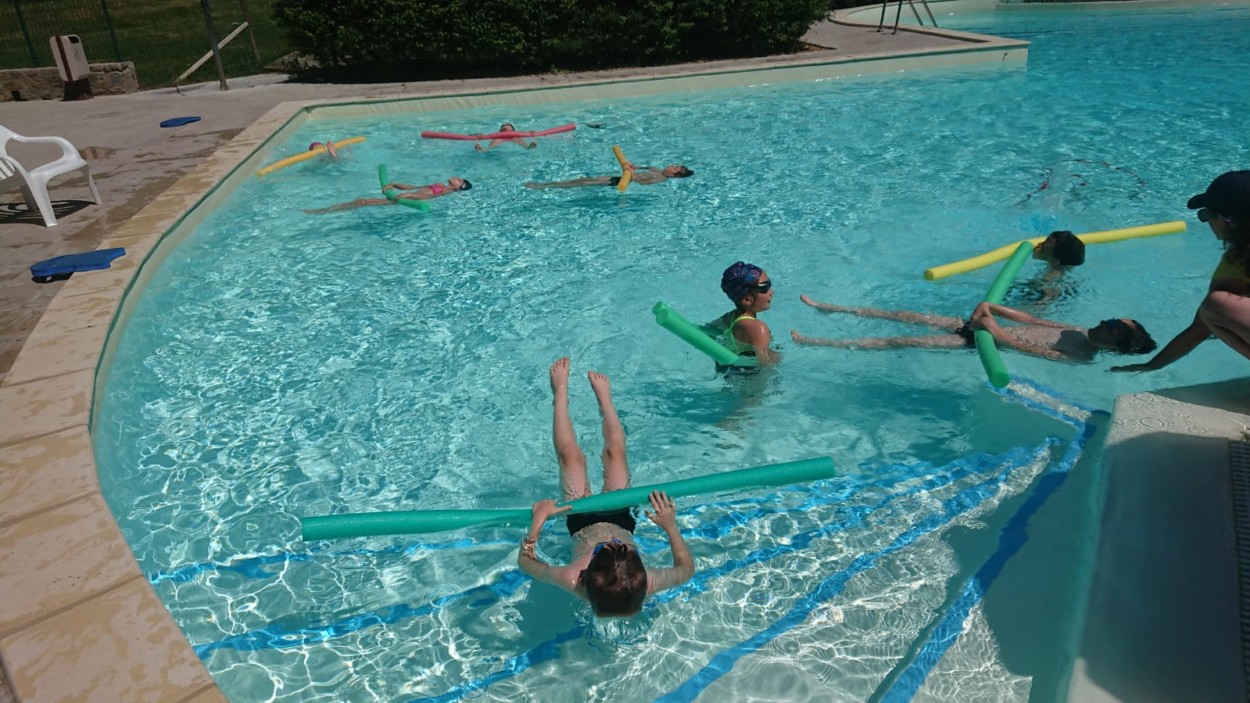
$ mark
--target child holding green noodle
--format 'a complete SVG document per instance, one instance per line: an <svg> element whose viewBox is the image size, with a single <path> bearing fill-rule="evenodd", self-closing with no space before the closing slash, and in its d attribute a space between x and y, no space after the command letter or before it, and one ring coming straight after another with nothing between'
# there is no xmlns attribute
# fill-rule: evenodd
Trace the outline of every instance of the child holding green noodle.
<svg viewBox="0 0 1250 703"><path fill-rule="evenodd" d="M674 503L664 491L653 491L649 498L652 509L645 514L666 533L673 556L672 568L645 568L632 534L637 523L629 508L614 511L581 513L568 516L568 528L573 544L573 560L567 565L548 564L537 556L537 540L547 519L570 508L558 506L554 498L534 502L531 523L518 555L519 567L536 580L559 587L589 602L597 617L629 617L639 612L647 595L686 583L694 574L694 563L676 522ZM550 380L553 393L553 441L557 455L563 499L573 500L591 495L585 455L577 443L568 408L569 358L560 358L550 366ZM601 456L604 467L603 492L625 489L630 480L626 459L624 430L612 402L609 378L592 370L588 375L603 421L604 448Z"/></svg>

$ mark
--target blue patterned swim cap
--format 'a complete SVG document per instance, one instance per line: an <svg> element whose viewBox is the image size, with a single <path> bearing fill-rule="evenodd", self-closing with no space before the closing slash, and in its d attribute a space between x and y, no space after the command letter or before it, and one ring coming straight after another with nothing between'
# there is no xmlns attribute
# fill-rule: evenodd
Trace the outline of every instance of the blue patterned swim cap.
<svg viewBox="0 0 1250 703"><path fill-rule="evenodd" d="M722 273L721 289L736 306L747 294L751 292L763 273L760 267L741 261L737 261Z"/></svg>

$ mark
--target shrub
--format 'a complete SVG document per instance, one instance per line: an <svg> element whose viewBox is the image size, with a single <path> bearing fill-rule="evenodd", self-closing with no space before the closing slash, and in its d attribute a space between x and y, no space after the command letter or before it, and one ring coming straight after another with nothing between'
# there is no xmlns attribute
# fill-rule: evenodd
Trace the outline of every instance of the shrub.
<svg viewBox="0 0 1250 703"><path fill-rule="evenodd" d="M275 0L274 17L286 29L292 44L316 63L315 74L324 79L360 82L456 77L667 64L678 62L763 55L794 50L810 25L827 14L830 0L507 0L449 0L437 4L407 0Z"/></svg>

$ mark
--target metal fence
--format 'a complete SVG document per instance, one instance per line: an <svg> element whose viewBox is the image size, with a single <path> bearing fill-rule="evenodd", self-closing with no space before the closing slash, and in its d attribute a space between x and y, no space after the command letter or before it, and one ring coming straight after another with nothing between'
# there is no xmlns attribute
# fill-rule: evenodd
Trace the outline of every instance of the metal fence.
<svg viewBox="0 0 1250 703"><path fill-rule="evenodd" d="M0 0L0 69L55 66L49 41L55 35L78 34L89 62L133 61L141 87L149 88L169 85L211 49L210 34L201 0ZM257 74L290 52L286 38L271 16L274 0L211 0L212 29L219 43L246 21L247 25L220 52L226 76ZM207 81L217 77L213 61L209 61L182 82Z"/></svg>

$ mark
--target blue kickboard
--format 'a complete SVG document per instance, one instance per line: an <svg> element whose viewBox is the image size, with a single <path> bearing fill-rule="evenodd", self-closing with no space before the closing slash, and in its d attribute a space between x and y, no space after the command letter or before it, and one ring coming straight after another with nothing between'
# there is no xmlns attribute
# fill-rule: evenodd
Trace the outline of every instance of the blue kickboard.
<svg viewBox="0 0 1250 703"><path fill-rule="evenodd" d="M33 277L41 277L52 276L80 271L105 269L109 268L113 260L125 254L125 249L119 247L75 254L64 255L38 262L30 267L31 272Z"/></svg>
<svg viewBox="0 0 1250 703"><path fill-rule="evenodd" d="M167 119L160 123L160 127L164 128L168 128L181 126L202 120L200 116L184 116Z"/></svg>

